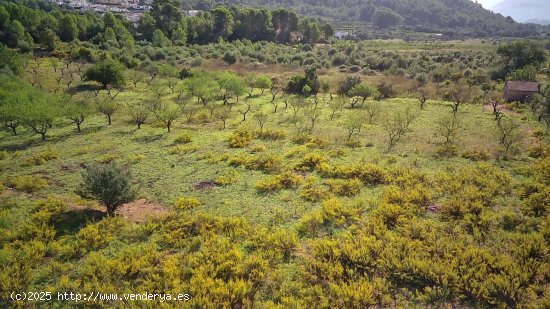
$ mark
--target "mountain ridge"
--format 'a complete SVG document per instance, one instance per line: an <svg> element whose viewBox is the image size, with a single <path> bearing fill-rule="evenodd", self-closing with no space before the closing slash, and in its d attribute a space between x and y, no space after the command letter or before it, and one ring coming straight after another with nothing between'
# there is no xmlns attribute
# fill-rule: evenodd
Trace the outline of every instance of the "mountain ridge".
<svg viewBox="0 0 550 309"><path fill-rule="evenodd" d="M547 13L550 12L550 2L545 2L538 0L505 0L498 3L490 8L493 12L499 13L505 16L511 16L515 20L522 23L527 23L531 22L543 24L550 24L550 18Z"/></svg>
<svg viewBox="0 0 550 309"><path fill-rule="evenodd" d="M447 33L478 37L499 36L523 37L532 36L540 36L541 32L550 33L550 28L521 24L512 19L486 9L480 4L467 0L184 0L184 7L191 9L207 10L218 5L239 5L257 7L288 8L302 15L317 17L322 17L334 22L344 23L359 22L380 29L399 27L415 31L428 32Z"/></svg>

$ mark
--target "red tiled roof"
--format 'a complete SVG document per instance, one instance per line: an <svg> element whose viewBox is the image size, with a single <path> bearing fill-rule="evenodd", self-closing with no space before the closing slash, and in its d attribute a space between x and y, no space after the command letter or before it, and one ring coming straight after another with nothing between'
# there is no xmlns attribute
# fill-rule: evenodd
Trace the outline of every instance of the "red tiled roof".
<svg viewBox="0 0 550 309"><path fill-rule="evenodd" d="M536 82L516 81L509 81L506 83L506 87L508 91L512 91L531 92L539 92L540 90L540 83Z"/></svg>

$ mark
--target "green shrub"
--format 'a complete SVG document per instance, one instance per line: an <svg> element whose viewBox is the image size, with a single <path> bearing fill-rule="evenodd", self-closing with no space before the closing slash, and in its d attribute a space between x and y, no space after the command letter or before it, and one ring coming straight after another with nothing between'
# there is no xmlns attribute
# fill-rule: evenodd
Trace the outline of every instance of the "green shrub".
<svg viewBox="0 0 550 309"><path fill-rule="evenodd" d="M286 138L287 134L288 133L284 130L280 129L263 129L265 130L256 131L256 133L257 137L261 139L276 140L280 140Z"/></svg>
<svg viewBox="0 0 550 309"><path fill-rule="evenodd" d="M322 164L326 164L327 160L324 156L318 153L307 153L296 166L297 171L298 170L305 171L312 171L317 168Z"/></svg>
<svg viewBox="0 0 550 309"><path fill-rule="evenodd" d="M346 146L352 148L356 148L361 147L361 142L359 140L355 139L349 139L351 140L347 140L345 143Z"/></svg>
<svg viewBox="0 0 550 309"><path fill-rule="evenodd" d="M364 184L369 185L375 185L382 184L386 182L388 177L387 173L381 168L379 166L372 164L363 164L356 163L348 165L337 165L321 164L317 167L320 173L323 177L333 178L348 179L352 179L356 178L361 180Z"/></svg>
<svg viewBox="0 0 550 309"><path fill-rule="evenodd" d="M16 190L20 190L29 193L34 192L43 188L48 184L46 180L40 176L30 175L25 176L18 176L12 177L8 179L8 185L16 189Z"/></svg>
<svg viewBox="0 0 550 309"><path fill-rule="evenodd" d="M179 154L181 155L191 153L197 151L199 148L195 145L177 145L179 146L174 146L170 148L169 153L172 154Z"/></svg>
<svg viewBox="0 0 550 309"><path fill-rule="evenodd" d="M226 186L231 185L237 182L238 180L238 175L235 171L231 171L227 173L226 173L215 178L214 181L215 184L221 186Z"/></svg>
<svg viewBox="0 0 550 309"><path fill-rule="evenodd" d="M529 157L536 158L542 158L550 156L550 147L542 145L538 145L529 149L528 153Z"/></svg>
<svg viewBox="0 0 550 309"><path fill-rule="evenodd" d="M345 150L341 148L336 148L338 149L332 149L327 152L327 154L331 157L341 157L346 155L346 151Z"/></svg>
<svg viewBox="0 0 550 309"><path fill-rule="evenodd" d="M228 160L229 164L233 166L243 166L247 168L247 169L256 170L267 172L274 172L279 170L281 165L282 160L280 156L275 155L271 154L262 154L258 156L250 155L245 155L231 156Z"/></svg>
<svg viewBox="0 0 550 309"><path fill-rule="evenodd" d="M310 237L315 237L323 227L324 221L323 214L320 212L313 212L303 216L299 221L297 230L300 235Z"/></svg>
<svg viewBox="0 0 550 309"><path fill-rule="evenodd" d="M237 61L237 56L235 52L230 51L226 51L223 56L223 61L230 65L236 63Z"/></svg>
<svg viewBox="0 0 550 309"><path fill-rule="evenodd" d="M391 204L387 203L381 203L377 209L373 212L373 216L381 221L382 224L388 229L393 229L402 224L406 222L408 217L409 217L407 213L403 208L398 205Z"/></svg>
<svg viewBox="0 0 550 309"><path fill-rule="evenodd" d="M179 144L186 144L192 142L191 134L187 133L189 132L185 132L180 134L174 139L174 143Z"/></svg>
<svg viewBox="0 0 550 309"><path fill-rule="evenodd" d="M356 178L351 179L329 179L325 182L329 187L331 192L337 195L342 196L354 196L360 193L363 184L361 180Z"/></svg>
<svg viewBox="0 0 550 309"><path fill-rule="evenodd" d="M359 215L360 211L360 204L352 204L344 205L343 202L336 198L332 198L323 202L321 210L324 223L324 225L331 225L334 227L340 227L349 226L352 222L360 219Z"/></svg>
<svg viewBox="0 0 550 309"><path fill-rule="evenodd" d="M128 156L128 161L133 164L139 163L140 162L145 159L145 155L141 154L132 154Z"/></svg>
<svg viewBox="0 0 550 309"><path fill-rule="evenodd" d="M543 217L550 213L550 188L546 187L539 192L536 192L531 194L525 199L524 204L522 209L525 214L536 217Z"/></svg>
<svg viewBox="0 0 550 309"><path fill-rule="evenodd" d="M250 147L250 151L254 153L263 152L264 152L268 149L267 148L265 145L261 144L256 144L258 145L253 145Z"/></svg>
<svg viewBox="0 0 550 309"><path fill-rule="evenodd" d="M9 154L8 151L3 150L1 151L0 152L0 160L3 160L7 158Z"/></svg>
<svg viewBox="0 0 550 309"><path fill-rule="evenodd" d="M326 188L318 183L316 177L309 177L303 187L299 193L302 198L308 201L312 202L316 202L320 201L325 200L333 196Z"/></svg>
<svg viewBox="0 0 550 309"><path fill-rule="evenodd" d="M284 156L287 158L293 158L301 155L305 155L308 151L307 147L306 147L302 145L300 146L296 146L292 147L286 152Z"/></svg>
<svg viewBox="0 0 550 309"><path fill-rule="evenodd" d="M472 161L485 161L490 159L490 155L488 151L486 150L474 150L470 151L466 151L462 153L462 157L466 159L468 159Z"/></svg>
<svg viewBox="0 0 550 309"><path fill-rule="evenodd" d="M202 205L202 203L199 199L191 197L179 197L177 201L175 202L174 207L178 210L187 210L192 209L201 205Z"/></svg>
<svg viewBox="0 0 550 309"><path fill-rule="evenodd" d="M110 152L103 155L99 158L99 162L102 163L106 164L111 163L119 159L119 155Z"/></svg>
<svg viewBox="0 0 550 309"><path fill-rule="evenodd" d="M296 188L303 182L303 178L301 176L289 171L286 171L274 176L267 177L260 181L256 184L256 188L260 191L267 192L274 191L278 191L284 189L291 189Z"/></svg>
<svg viewBox="0 0 550 309"><path fill-rule="evenodd" d="M442 144L436 148L436 152L439 156L443 156L448 157L456 156L458 152L458 146L453 144Z"/></svg>
<svg viewBox="0 0 550 309"><path fill-rule="evenodd" d="M318 137L310 137L305 144L306 147L311 148L315 148L324 149L329 143L329 141L325 139Z"/></svg>
<svg viewBox="0 0 550 309"><path fill-rule="evenodd" d="M47 147L47 148L37 153L32 155L28 158L26 160L26 164L29 166L34 166L41 165L47 162L48 161L56 159L59 157L59 154L55 151L49 147Z"/></svg>
<svg viewBox="0 0 550 309"><path fill-rule="evenodd" d="M84 197L90 197L96 199L106 206L108 215L113 217L115 210L121 205L133 201L138 194L132 183L130 171L113 164L101 166L90 166L82 175L82 183L80 187L80 194Z"/></svg>
<svg viewBox="0 0 550 309"><path fill-rule="evenodd" d="M234 131L231 136L229 140L229 144L231 148L243 148L249 145L251 142L253 138L253 134L250 130L244 129L239 129L235 131Z"/></svg>

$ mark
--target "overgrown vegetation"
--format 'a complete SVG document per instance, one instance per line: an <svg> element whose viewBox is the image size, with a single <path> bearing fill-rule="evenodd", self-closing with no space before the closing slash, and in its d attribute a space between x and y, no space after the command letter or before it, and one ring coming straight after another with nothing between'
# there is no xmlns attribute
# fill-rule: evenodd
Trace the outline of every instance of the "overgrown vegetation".
<svg viewBox="0 0 550 309"><path fill-rule="evenodd" d="M154 9L140 20L135 30L118 16L70 13L30 1L28 7L10 2L0 3L1 30L21 24L26 41L0 47L0 173L0 307L67 306L66 302L10 302L8 292L38 290L57 292L94 291L110 293L160 292L190 294L185 307L289 308L444 307L546 307L549 301L550 175L549 127L550 119L547 55L540 42L523 41L495 46L477 41L436 43L373 41L316 44L299 37L285 41L285 22L273 23L274 18L294 18L290 12L218 7L182 22L177 11L167 19L158 18L161 12L172 9L170 1L155 2ZM504 79L527 75L534 70L543 90L529 102L504 104L501 100ZM34 46L48 50L29 58L24 47L37 35L49 38ZM323 22L296 18L298 32L323 27ZM378 19L400 19L393 12L377 12ZM152 302L146 306L178 306L183 304ZM248 25L256 22L261 31L251 34ZM120 302L103 302L94 306L121 306ZM37 28L50 20L55 29ZM270 17L274 29L261 28ZM35 21L20 17L36 13Z"/></svg>

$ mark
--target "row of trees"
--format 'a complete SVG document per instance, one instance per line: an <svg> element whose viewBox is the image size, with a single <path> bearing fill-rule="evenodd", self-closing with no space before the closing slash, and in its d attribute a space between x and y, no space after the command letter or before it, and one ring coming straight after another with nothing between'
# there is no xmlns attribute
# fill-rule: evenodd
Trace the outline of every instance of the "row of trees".
<svg viewBox="0 0 550 309"><path fill-rule="evenodd" d="M39 43L51 50L55 49L59 42L70 42L76 40L92 42L96 44L111 43L118 43L132 50L136 40L145 40L156 46L164 46L174 44L183 45L187 43L204 44L226 40L247 39L253 41L274 41L284 43L308 42L314 43L322 39L329 39L335 32L330 24L311 19L299 18L295 13L282 9L272 11L265 9L253 9L238 7L219 7L211 11L205 11L193 17L187 17L182 11L179 2L172 0L156 0L151 11L143 14L136 27L121 15L116 15L109 12L102 16L94 12L78 13L60 10L54 6L37 0L28 2L18 1L0 3L0 41L10 47L18 47L25 50L32 50L34 43Z"/></svg>
<svg viewBox="0 0 550 309"><path fill-rule="evenodd" d="M402 26L412 30L423 32L446 33L450 35L457 34L468 36L485 37L492 36L515 37L524 37L532 35L538 35L550 32L547 27L517 23L511 18L486 10L480 5L468 0L445 1L435 0L420 0L416 1L398 0L371 0L359 2L351 0L338 1L330 0L309 0L305 1L287 0L258 0L254 1L232 0L217 0L213 2L219 4L233 3L259 6L280 7L288 7L300 14L312 16L320 16L339 21L347 26L345 22L360 22L364 24L372 25L383 30L397 26ZM208 3L213 4L208 0L200 0L192 6L202 8L211 7Z"/></svg>

